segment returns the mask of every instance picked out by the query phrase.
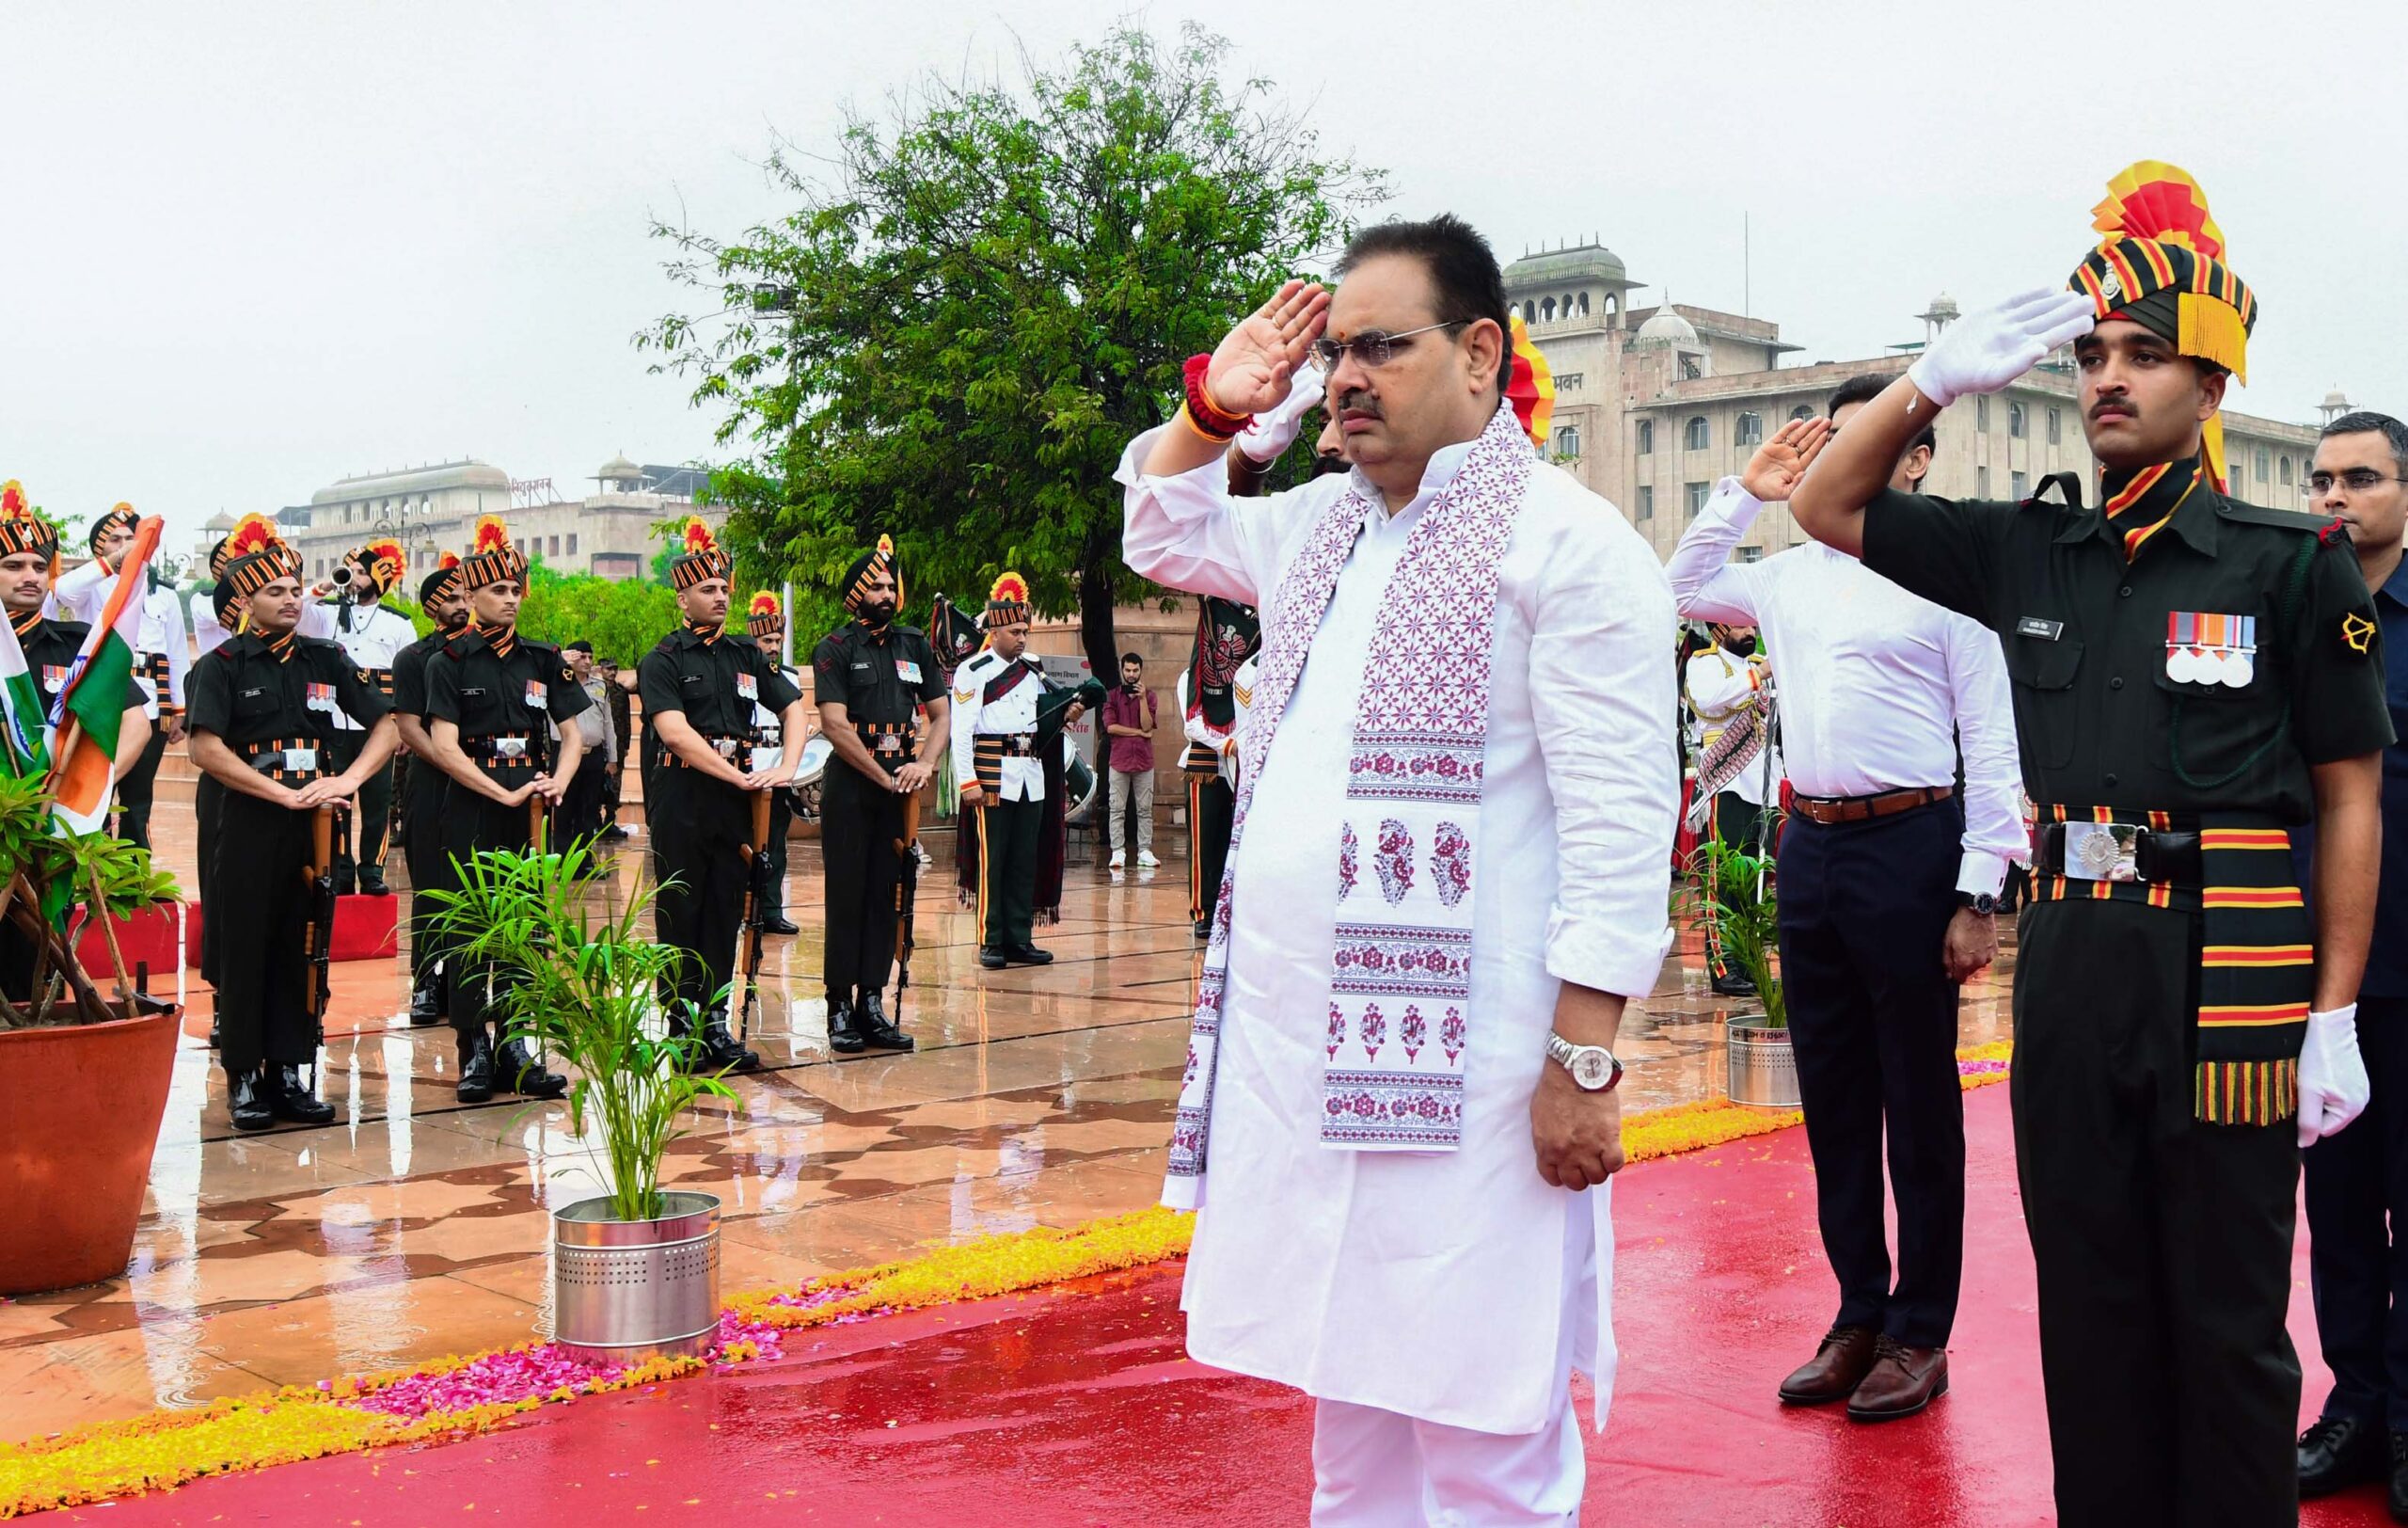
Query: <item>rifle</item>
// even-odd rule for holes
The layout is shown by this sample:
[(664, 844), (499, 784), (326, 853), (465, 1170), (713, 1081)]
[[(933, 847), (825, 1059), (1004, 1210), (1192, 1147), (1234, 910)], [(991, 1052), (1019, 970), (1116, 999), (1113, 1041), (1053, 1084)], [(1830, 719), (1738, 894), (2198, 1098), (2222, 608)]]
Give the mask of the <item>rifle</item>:
[(315, 1028), (311, 1071), (313, 1088), (318, 1079), (315, 1057), (325, 1041), (324, 1019), (330, 997), (330, 958), (331, 931), (337, 902), (334, 876), (333, 834), (334, 804), (324, 804), (313, 809), (309, 861), (302, 869), (307, 894), (304, 942), (305, 1009)]
[(900, 863), (897, 889), (897, 914), (895, 953), (897, 971), (895, 1012), (890, 1022), (899, 1027), (903, 1019), (904, 995), (910, 985), (910, 962), (915, 947), (915, 911), (917, 882), (920, 867), (916, 842), (921, 805), (920, 792), (912, 791), (905, 799), (900, 835), (894, 842)]
[(738, 938), (738, 979), (741, 998), (731, 1002), (739, 1044), (749, 1034), (750, 1023), (757, 1008), (759, 970), (763, 949), (762, 911), (768, 901), (769, 863), (768, 850), (772, 798), (768, 790), (751, 791), (750, 840), (738, 847), (745, 865), (745, 885)]

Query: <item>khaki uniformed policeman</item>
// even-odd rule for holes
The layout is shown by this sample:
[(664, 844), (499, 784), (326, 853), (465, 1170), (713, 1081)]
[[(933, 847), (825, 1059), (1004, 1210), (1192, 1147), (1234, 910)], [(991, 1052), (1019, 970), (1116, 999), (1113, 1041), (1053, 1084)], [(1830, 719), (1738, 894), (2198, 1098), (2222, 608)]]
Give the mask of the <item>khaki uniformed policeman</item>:
[[(319, 806), (353, 796), (391, 754), (397, 738), (382, 697), (363, 685), (349, 657), (336, 644), (296, 635), (303, 602), (302, 564), (290, 548), (279, 542), (230, 563), (224, 579), (247, 607), (245, 629), (201, 660), (191, 680), (193, 759), (226, 790), (216, 845), (221, 859), (212, 882), (216, 897), (203, 915), (218, 928), (223, 977), (215, 996), (232, 1124), (243, 1130), (265, 1129), (278, 1118), (310, 1124), (331, 1122), (335, 1111), (303, 1086), (298, 1068), (314, 1060), (320, 1037), (308, 1008), (308, 983), (315, 978), (303, 958), (313, 822)], [(331, 747), (339, 715), (360, 725), (364, 739), (345, 770), (334, 771)]]
[[(2300, 1145), (2346, 1125), (2368, 1096), (2352, 1022), (2371, 918), (2379, 832), (2380, 752), (2390, 740), (2370, 599), (2346, 539), (2304, 515), (2246, 505), (2225, 492), (2218, 407), (2243, 358), (2257, 301), (2228, 268), (2203, 194), (2183, 172), (2148, 161), (2117, 177), (2094, 226), (2104, 235), (2063, 294), (2034, 293), (1949, 327), (1907, 374), (1835, 435), (1791, 500), (1799, 525), (1913, 592), (1982, 621), (2000, 633), (2012, 682), (2024, 782), (2041, 815), (2034, 902), (2021, 916), (2012, 1087), (2020, 1186), (2038, 1276), (2042, 1354), (2060, 1520), (2067, 1525), (2294, 1523), (2300, 1368), (2286, 1330)], [(1957, 503), (1884, 487), (1904, 447), (1957, 396), (1997, 390), (2071, 340), (2084, 431), (2102, 470), (2102, 503)], [(2288, 830), (2314, 817), (2319, 836), (2313, 933), (2293, 883)]]
[[(428, 665), (428, 739), (435, 759), (451, 778), (440, 818), (445, 862), (466, 865), (482, 850), (525, 851), (531, 845), (531, 798), (556, 806), (578, 766), (582, 747), (581, 729), (562, 728), (558, 762), (547, 757), (550, 725), (574, 717), (592, 704), (557, 648), (524, 639), (515, 631), (528, 562), (512, 545), (499, 518), (485, 516), (477, 524), (473, 548), (456, 574), (473, 618)], [(459, 1039), (460, 1077), (455, 1092), (462, 1103), (483, 1102), (498, 1090), (540, 1098), (560, 1097), (567, 1080), (546, 1071), (517, 1038), (497, 1045), (489, 1028), (499, 1019), (494, 970), (446, 959), (449, 1013)]]

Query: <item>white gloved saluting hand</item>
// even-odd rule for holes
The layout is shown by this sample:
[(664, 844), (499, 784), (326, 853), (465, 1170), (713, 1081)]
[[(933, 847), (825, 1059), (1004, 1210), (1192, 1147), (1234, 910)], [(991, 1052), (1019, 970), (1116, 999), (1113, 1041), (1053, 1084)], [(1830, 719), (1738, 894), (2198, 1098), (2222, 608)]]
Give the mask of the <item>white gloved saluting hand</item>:
[(2088, 295), (2062, 288), (2042, 288), (2027, 292), (1950, 325), (1910, 367), (1907, 374), (1915, 387), (1941, 408), (1967, 394), (1995, 392), (2022, 375), (2059, 346), (2090, 332), (2095, 326), (2094, 306)]
[(1285, 453), (1297, 437), (1306, 415), (1323, 399), (1326, 375), (1318, 365), (1308, 363), (1296, 368), (1287, 399), (1271, 410), (1257, 414), (1236, 438), (1237, 447), (1258, 467), (1266, 466)]
[(2363, 1111), (2370, 1099), (2370, 1084), (2357, 1041), (2354, 1021), (2357, 1006), (2353, 1003), (2329, 1012), (2311, 1012), (2299, 1065), (2298, 1143), (2304, 1150), (2320, 1138), (2338, 1132)]

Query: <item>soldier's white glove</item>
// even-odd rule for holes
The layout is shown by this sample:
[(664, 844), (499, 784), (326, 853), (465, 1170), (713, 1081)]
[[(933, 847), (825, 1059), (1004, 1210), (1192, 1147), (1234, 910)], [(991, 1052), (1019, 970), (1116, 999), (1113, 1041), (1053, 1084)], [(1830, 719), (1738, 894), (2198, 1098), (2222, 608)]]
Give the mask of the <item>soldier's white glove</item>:
[(2057, 347), (2091, 331), (2095, 325), (2094, 306), (2088, 295), (2060, 288), (2041, 288), (2028, 292), (1951, 324), (1908, 371), (1909, 381), (1935, 404), (1944, 407), (1965, 394), (1995, 392), (2024, 374)]
[(1309, 363), (1296, 368), (1287, 398), (1274, 409), (1258, 414), (1236, 438), (1237, 446), (1251, 461), (1259, 466), (1275, 461), (1294, 442), (1306, 416), (1323, 399), (1326, 376), (1320, 367)]
[(2298, 1143), (2303, 1149), (2340, 1130), (2362, 1112), (2370, 1099), (2370, 1084), (2359, 1048), (2354, 1023), (2357, 1005), (2353, 1003), (2330, 1012), (2311, 1012), (2299, 1065)]

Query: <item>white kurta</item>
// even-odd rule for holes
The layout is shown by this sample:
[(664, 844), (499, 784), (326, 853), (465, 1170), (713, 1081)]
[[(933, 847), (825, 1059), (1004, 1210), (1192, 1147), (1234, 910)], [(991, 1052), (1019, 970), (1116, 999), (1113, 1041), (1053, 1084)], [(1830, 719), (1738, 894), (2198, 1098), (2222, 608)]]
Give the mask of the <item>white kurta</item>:
[[(1597, 1377), (1600, 1422), (1611, 1381), (1609, 1200), (1549, 1187), (1538, 1175), (1528, 1113), (1561, 980), (1633, 997), (1650, 991), (1668, 946), (1669, 861), (1675, 806), (1671, 597), (1656, 557), (1617, 511), (1558, 469), (1536, 467), (1499, 574), (1478, 849), (1463, 1144), (1451, 1154), (1400, 1154), (1336, 1149), (1321, 1142), (1323, 1074), (1350, 724), (1384, 591), (1414, 525), (1463, 463), (1468, 443), (1434, 456), (1417, 500), (1391, 518), (1374, 505), (1337, 586), (1265, 764), (1232, 867), (1238, 878), (1204, 1201), (1185, 1282), (1189, 1352), (1202, 1362), (1297, 1386), (1310, 1393), (1492, 1433), (1531, 1433), (1548, 1425), (1568, 1363)], [(1141, 477), (1149, 434), (1127, 456), (1126, 558), (1134, 571), (1178, 589), (1263, 604), (1348, 479), (1332, 475), (1267, 500), (1230, 500), (1220, 460), (1179, 478)]]

